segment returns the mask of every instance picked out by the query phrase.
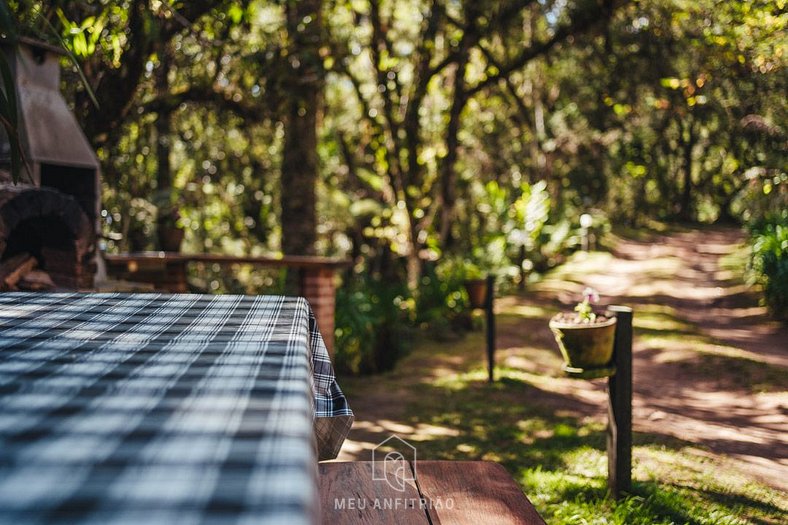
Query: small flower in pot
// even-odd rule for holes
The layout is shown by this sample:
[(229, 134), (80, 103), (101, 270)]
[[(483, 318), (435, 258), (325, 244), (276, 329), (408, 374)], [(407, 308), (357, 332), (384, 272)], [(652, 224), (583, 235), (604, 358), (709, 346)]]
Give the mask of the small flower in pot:
[(586, 287), (583, 292), (583, 300), (575, 306), (574, 311), (577, 312), (577, 317), (584, 323), (593, 323), (596, 319), (596, 314), (594, 313), (592, 305), (598, 303), (600, 298), (598, 293), (594, 288)]
[(573, 313), (559, 313), (551, 319), (549, 324), (564, 359), (563, 370), (570, 376), (583, 378), (602, 377), (613, 374), (614, 370), (611, 366), (614, 342), (616, 318), (596, 313), (593, 307), (599, 300), (599, 294), (592, 288), (586, 288), (583, 293), (583, 300), (576, 305)]

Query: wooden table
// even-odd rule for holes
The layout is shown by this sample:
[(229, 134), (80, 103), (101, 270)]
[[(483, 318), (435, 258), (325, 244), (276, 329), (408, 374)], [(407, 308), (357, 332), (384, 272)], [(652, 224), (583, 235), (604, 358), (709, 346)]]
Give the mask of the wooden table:
[(505, 469), (496, 463), (479, 461), (419, 461), (410, 462), (402, 461), (388, 471), (401, 473), (403, 479), (388, 482), (379, 462), (329, 462), (319, 464), (319, 482), (322, 520), (323, 524), (402, 524), (435, 525), (439, 524), (498, 525), (510, 524), (527, 525), (545, 525), (544, 521)]

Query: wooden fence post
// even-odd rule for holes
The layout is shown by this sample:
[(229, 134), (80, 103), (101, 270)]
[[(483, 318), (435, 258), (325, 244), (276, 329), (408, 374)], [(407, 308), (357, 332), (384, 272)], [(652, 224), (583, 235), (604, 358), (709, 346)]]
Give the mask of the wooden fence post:
[(608, 410), (607, 444), (608, 466), (608, 490), (615, 499), (621, 498), (623, 493), (631, 491), (632, 414), (632, 322), (633, 312), (631, 308), (623, 306), (610, 306), (609, 311), (617, 317), (613, 359), (616, 370), (615, 374), (608, 379), (608, 391), (609, 395)]
[(494, 366), (495, 362), (494, 358), (495, 348), (495, 322), (494, 311), (495, 277), (489, 274), (486, 279), (487, 283), (486, 311), (487, 347), (488, 373), (488, 378), (489, 382), (494, 382)]

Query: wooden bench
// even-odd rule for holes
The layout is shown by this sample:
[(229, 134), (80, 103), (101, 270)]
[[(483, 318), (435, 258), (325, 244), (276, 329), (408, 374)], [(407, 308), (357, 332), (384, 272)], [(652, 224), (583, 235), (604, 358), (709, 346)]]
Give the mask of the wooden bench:
[(413, 463), (402, 461), (397, 468), (389, 471), (403, 473), (404, 483), (400, 479), (390, 484), (380, 470), (380, 463), (361, 461), (357, 462), (329, 462), (319, 464), (322, 524), (435, 524), (501, 525), (506, 524), (541, 525), (545, 523), (520, 488), (502, 466), (495, 463), (480, 461), (415, 461), (416, 472), (414, 477)]

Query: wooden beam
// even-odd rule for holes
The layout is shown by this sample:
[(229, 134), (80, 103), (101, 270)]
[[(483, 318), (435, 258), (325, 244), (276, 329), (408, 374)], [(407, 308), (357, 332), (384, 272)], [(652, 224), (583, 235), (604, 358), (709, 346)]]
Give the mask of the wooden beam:
[(143, 263), (158, 261), (162, 263), (171, 262), (197, 262), (227, 264), (251, 264), (263, 266), (297, 268), (323, 268), (327, 267), (338, 268), (350, 266), (351, 261), (346, 259), (312, 256), (294, 256), (290, 255), (281, 257), (259, 256), (239, 256), (219, 254), (188, 254), (169, 252), (139, 252), (115, 255), (103, 254), (106, 262), (112, 265), (122, 265), (131, 262)]
[(495, 277), (489, 274), (486, 279), (487, 287), (487, 296), (485, 299), (486, 327), (488, 378), (489, 383), (494, 382), (495, 350), (496, 348), (495, 325), (494, 298), (495, 292)]

